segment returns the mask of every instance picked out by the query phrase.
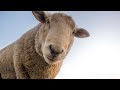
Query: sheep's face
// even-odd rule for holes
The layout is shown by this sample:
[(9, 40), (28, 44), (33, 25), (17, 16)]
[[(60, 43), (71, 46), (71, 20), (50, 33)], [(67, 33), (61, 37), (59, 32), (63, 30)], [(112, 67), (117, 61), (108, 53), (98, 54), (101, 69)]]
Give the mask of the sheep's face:
[(74, 36), (81, 38), (88, 37), (89, 35), (89, 33), (85, 30), (81, 28), (77, 28), (75, 27), (75, 23), (71, 17), (66, 15), (62, 13), (57, 13), (50, 15), (50, 14), (48, 15), (44, 13), (46, 12), (40, 11), (33, 11), (33, 13), (37, 20), (41, 22), (41, 26), (38, 33), (37, 32), (36, 39), (37, 37), (36, 50), (38, 54), (39, 52), (39, 55), (42, 55), (47, 63), (50, 64), (55, 64), (63, 61), (63, 60), (66, 56), (71, 46), (74, 39)]

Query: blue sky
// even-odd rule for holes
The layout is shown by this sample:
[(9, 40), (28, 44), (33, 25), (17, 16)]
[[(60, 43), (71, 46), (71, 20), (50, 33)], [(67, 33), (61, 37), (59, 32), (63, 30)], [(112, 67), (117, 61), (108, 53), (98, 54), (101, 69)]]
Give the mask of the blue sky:
[[(60, 71), (56, 78), (120, 78), (120, 52), (120, 12), (118, 11), (62, 11), (65, 13), (73, 17), (73, 18), (78, 26), (84, 28), (89, 31), (89, 33), (92, 35), (88, 38), (80, 39), (76, 38), (72, 48), (71, 49), (70, 53), (68, 54)], [(39, 23), (34, 17), (30, 11), (0, 11), (0, 28), (1, 26), (0, 33), (0, 49), (8, 45), (19, 38), (20, 36), (31, 28), (35, 26)], [(59, 11), (48, 11), (51, 13), (57, 12)]]
[(20, 11), (21, 12), (15, 11), (7, 11), (9, 12), (5, 11), (0, 11), (0, 24), (1, 30), (0, 37), (1, 39), (0, 48), (5, 46), (9, 43), (13, 42), (14, 41), (18, 38), (25, 32), (30, 28), (28, 27), (32, 27), (32, 25), (34, 25), (33, 27), (38, 23), (37, 20), (35, 20), (31, 13), (32, 12), (28, 12)]

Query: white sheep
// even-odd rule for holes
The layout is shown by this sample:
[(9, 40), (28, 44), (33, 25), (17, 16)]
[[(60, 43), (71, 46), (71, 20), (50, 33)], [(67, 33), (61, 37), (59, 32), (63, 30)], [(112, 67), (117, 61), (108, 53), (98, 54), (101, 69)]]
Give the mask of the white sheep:
[(42, 11), (32, 11), (33, 14), (38, 21), (40, 21), (40, 25), (39, 23), (38, 25), (27, 32), (20, 38), (16, 41), (11, 44), (0, 51), (0, 73), (1, 79), (54, 79), (55, 77), (58, 73), (59, 72), (64, 59), (68, 53), (72, 44), (74, 40), (74, 37), (84, 38), (89, 36), (89, 33), (84, 29), (80, 28), (76, 28), (76, 26), (74, 20), (69, 16), (63, 13), (59, 13), (49, 14), (49, 15)]

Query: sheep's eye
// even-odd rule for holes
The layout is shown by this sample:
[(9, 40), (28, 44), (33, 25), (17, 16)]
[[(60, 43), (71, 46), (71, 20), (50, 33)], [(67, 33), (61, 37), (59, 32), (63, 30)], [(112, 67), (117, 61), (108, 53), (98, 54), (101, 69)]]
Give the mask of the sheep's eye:
[(49, 19), (46, 19), (46, 23), (49, 24), (50, 23)]
[(75, 31), (77, 30), (73, 30), (73, 33), (77, 32)]

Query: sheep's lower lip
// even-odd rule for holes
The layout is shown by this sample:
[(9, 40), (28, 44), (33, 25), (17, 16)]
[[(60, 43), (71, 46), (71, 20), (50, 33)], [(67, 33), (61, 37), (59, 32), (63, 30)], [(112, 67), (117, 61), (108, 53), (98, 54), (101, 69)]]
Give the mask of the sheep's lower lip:
[(49, 57), (47, 57), (48, 60), (53, 61), (58, 61), (55, 59), (53, 59)]

